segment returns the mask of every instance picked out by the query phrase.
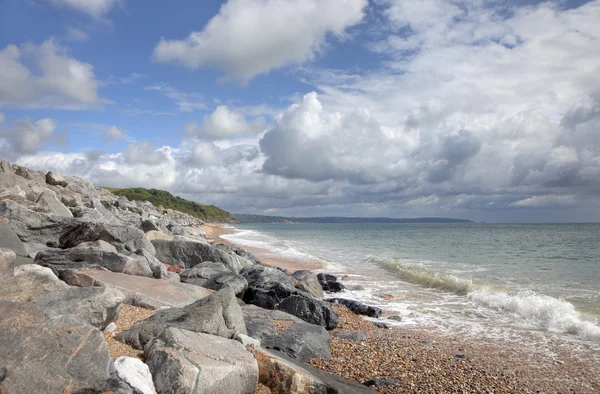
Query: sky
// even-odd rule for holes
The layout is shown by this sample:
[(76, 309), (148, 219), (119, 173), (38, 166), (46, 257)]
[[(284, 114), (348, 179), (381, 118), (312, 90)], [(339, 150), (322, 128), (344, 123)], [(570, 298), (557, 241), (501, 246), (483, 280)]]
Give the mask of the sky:
[(404, 217), (441, 216), (492, 222), (600, 222), (600, 1), (377, 0), (188, 0), (168, 1), (120, 0), (0, 0), (0, 158), (32, 168), (80, 176), (102, 186), (156, 188), (234, 212), (288, 216), (371, 216)]

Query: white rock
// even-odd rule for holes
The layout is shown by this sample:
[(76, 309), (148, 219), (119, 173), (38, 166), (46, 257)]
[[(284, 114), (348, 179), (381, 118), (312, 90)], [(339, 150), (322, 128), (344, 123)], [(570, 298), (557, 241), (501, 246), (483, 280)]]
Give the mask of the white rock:
[(45, 267), (35, 264), (24, 264), (26, 265), (21, 265), (14, 268), (14, 276), (24, 275), (26, 274), (35, 275), (47, 278), (56, 283), (58, 283), (67, 287), (67, 285), (56, 276), (50, 268)]
[(243, 334), (237, 333), (235, 339), (240, 343), (245, 346), (252, 345), (256, 347), (260, 347), (261, 345), (261, 341), (259, 340)]
[(118, 376), (130, 386), (144, 394), (156, 394), (156, 392), (150, 371), (148, 366), (140, 360), (136, 358), (126, 357), (119, 357), (114, 362), (115, 369)]
[(103, 331), (106, 333), (112, 333), (117, 330), (117, 325), (113, 322), (111, 322)]

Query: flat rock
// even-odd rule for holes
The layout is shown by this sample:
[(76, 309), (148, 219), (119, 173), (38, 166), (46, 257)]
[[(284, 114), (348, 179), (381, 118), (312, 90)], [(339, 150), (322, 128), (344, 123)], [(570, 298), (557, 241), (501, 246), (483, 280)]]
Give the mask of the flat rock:
[(267, 387), (274, 393), (318, 394), (358, 394), (375, 393), (375, 392), (355, 382), (350, 381), (343, 378), (325, 373), (309, 365), (293, 359), (279, 352), (272, 351), (262, 348), (255, 348), (251, 350), (259, 366), (259, 382)]
[(205, 298), (183, 308), (172, 308), (159, 311), (148, 319), (135, 325), (130, 329), (117, 335), (116, 339), (137, 349), (144, 349), (145, 345), (162, 334), (167, 327), (171, 327), (214, 335), (226, 338), (234, 338), (237, 333), (243, 334), (247, 333), (241, 308), (238, 303), (233, 292), (230, 288), (224, 288)]
[(33, 303), (45, 312), (48, 317), (53, 318), (60, 318), (91, 325), (101, 330), (117, 319), (120, 310), (125, 297), (121, 292), (115, 289), (102, 287), (90, 287), (84, 288), (72, 287), (45, 293), (34, 300)]
[(156, 394), (156, 392), (149, 367), (139, 359), (130, 357), (118, 357), (114, 362), (116, 372), (119, 378), (140, 394)]
[(254, 357), (239, 343), (233, 340), (190, 331), (172, 328), (168, 328), (162, 335), (151, 343), (145, 353), (146, 361), (152, 373), (157, 390), (161, 393), (214, 394), (230, 393), (235, 394), (250, 394), (255, 393), (258, 382), (258, 366)]
[(18, 276), (10, 277), (0, 280), (0, 300), (3, 300), (17, 302), (29, 302), (36, 299), (45, 293), (69, 287), (63, 282), (54, 280), (50, 278), (33, 274), (24, 274)]
[(55, 320), (49, 320), (40, 309), (32, 304), (23, 304), (4, 301), (0, 301), (0, 365), (4, 370), (4, 377), (0, 381), (0, 393), (76, 393), (127, 392), (116, 377), (112, 360), (106, 347), (106, 343), (101, 332), (93, 327), (85, 325), (76, 325)]
[(122, 292), (126, 297), (125, 303), (131, 304), (153, 309), (157, 309), (165, 307), (182, 307), (189, 305), (214, 293), (214, 291), (197, 286), (163, 280), (134, 276), (106, 271), (92, 270), (79, 270), (70, 273), (69, 277), (65, 279), (69, 284), (82, 287), (95, 286), (101, 286), (114, 288)]
[(231, 287), (236, 295), (240, 295), (247, 289), (248, 285), (246, 279), (242, 276), (234, 273), (230, 270), (222, 263), (205, 262), (185, 270), (179, 273), (180, 280), (185, 283), (196, 285), (215, 290), (219, 290), (226, 287)]
[(98, 223), (83, 223), (70, 230), (63, 234), (60, 238), (60, 248), (72, 248), (82, 243), (97, 241), (104, 241), (113, 245), (121, 253), (132, 253), (140, 249), (144, 249), (155, 255), (155, 251), (153, 246), (144, 235), (142, 231), (134, 227), (123, 225), (113, 225)]
[(284, 352), (290, 356), (304, 361), (316, 358), (330, 359), (330, 336), (324, 327), (307, 323), (296, 317), (281, 311), (263, 309), (253, 305), (247, 305), (242, 307), (248, 335), (260, 341), (263, 347)]
[(293, 279), (295, 287), (309, 294), (315, 298), (323, 298), (323, 289), (318, 279), (316, 274), (309, 270), (298, 270), (291, 274)]

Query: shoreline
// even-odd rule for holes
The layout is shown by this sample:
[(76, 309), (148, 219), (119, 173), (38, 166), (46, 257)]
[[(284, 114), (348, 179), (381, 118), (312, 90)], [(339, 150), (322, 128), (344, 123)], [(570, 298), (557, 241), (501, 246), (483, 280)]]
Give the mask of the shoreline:
[[(371, 388), (384, 393), (425, 392), (477, 392), (491, 390), (496, 393), (533, 392), (553, 393), (564, 392), (591, 393), (600, 391), (600, 355), (596, 355), (596, 359), (586, 359), (581, 356), (590, 356), (584, 350), (578, 353), (568, 349), (562, 349), (560, 344), (548, 345), (554, 350), (549, 354), (545, 350), (496, 339), (471, 337), (460, 335), (444, 335), (432, 327), (410, 327), (394, 326), (390, 329), (377, 329), (372, 322), (339, 307), (341, 325), (329, 334), (341, 332), (358, 332), (366, 337), (362, 343), (331, 336), (332, 360), (311, 360), (310, 364), (326, 372), (360, 382), (370, 379), (396, 379), (396, 385)], [(205, 224), (201, 229), (216, 242), (246, 249), (266, 264), (286, 269), (292, 272), (300, 269), (321, 270), (325, 267), (290, 259), (273, 258), (273, 253), (267, 250), (239, 245), (220, 236), (235, 233), (219, 224)], [(331, 296), (344, 296), (338, 293)]]

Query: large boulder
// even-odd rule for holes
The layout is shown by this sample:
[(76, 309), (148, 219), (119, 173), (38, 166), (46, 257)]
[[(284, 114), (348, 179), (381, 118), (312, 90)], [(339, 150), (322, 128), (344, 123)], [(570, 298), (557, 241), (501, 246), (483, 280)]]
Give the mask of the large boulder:
[(99, 286), (115, 288), (124, 294), (127, 297), (125, 303), (151, 309), (170, 308), (180, 308), (189, 305), (214, 293), (214, 291), (197, 286), (183, 283), (177, 283), (170, 281), (129, 275), (107, 271), (91, 270), (79, 270), (70, 272), (64, 279), (70, 285), (82, 287)]
[(4, 301), (0, 301), (0, 368), (3, 372), (0, 381), (0, 392), (5, 393), (99, 393), (104, 392), (133, 393), (125, 388), (116, 376), (113, 364), (102, 333), (94, 327), (48, 319), (42, 311), (32, 304), (23, 304)]
[(291, 314), (298, 317), (307, 322), (323, 326), (328, 330), (331, 330), (337, 327), (339, 318), (336, 312), (332, 309), (330, 305), (321, 301), (311, 298), (297, 295), (293, 295), (283, 300), (276, 308), (280, 310)]
[(169, 276), (167, 270), (162, 262), (157, 259), (154, 255), (147, 250), (143, 249), (135, 251), (135, 255), (140, 259), (145, 260), (152, 273), (153, 276), (158, 279), (167, 279)]
[(50, 185), (59, 186), (65, 187), (68, 186), (68, 183), (64, 177), (59, 174), (51, 173), (53, 172), (48, 172), (46, 175), (46, 183)]
[(117, 249), (112, 245), (104, 241), (89, 242), (82, 243), (71, 249), (53, 249), (41, 251), (36, 254), (35, 263), (45, 267), (51, 268), (61, 279), (68, 275), (70, 271), (81, 269), (95, 269), (99, 268), (106, 269), (110, 271), (148, 277), (153, 277), (153, 272), (150, 267), (146, 258), (142, 256), (126, 256), (117, 252)]
[(252, 352), (259, 366), (259, 382), (267, 387), (274, 393), (317, 394), (371, 394), (375, 392), (364, 386), (352, 381), (336, 376), (325, 373), (306, 364), (293, 359), (279, 352), (270, 351), (262, 348), (253, 348)]
[(338, 298), (332, 298), (324, 300), (334, 304), (341, 304), (345, 306), (353, 312), (360, 315), (365, 315), (369, 317), (378, 318), (381, 316), (382, 311), (380, 308), (367, 305), (358, 301), (354, 300)]
[(68, 217), (73, 217), (72, 212), (62, 203), (60, 199), (55, 192), (49, 189), (44, 189), (40, 194), (36, 201), (40, 205), (47, 208), (48, 212), (56, 215)]
[(140, 249), (144, 249), (155, 255), (155, 251), (153, 246), (144, 235), (142, 231), (133, 227), (122, 225), (111, 225), (99, 223), (83, 223), (65, 233), (60, 238), (60, 248), (72, 248), (82, 243), (97, 241), (104, 241), (114, 245), (119, 252), (124, 253), (132, 253)]
[(244, 302), (258, 306), (267, 309), (276, 309), (283, 300), (292, 295), (297, 295), (311, 298), (311, 296), (292, 286), (282, 283), (276, 283), (267, 288), (259, 287), (249, 287), (244, 293), (242, 298)]
[(233, 273), (221, 263), (205, 262), (185, 270), (179, 273), (180, 278), (182, 282), (200, 286), (215, 290), (219, 290), (226, 287), (232, 288), (237, 296), (244, 292), (249, 284), (243, 276)]
[(148, 366), (143, 362), (136, 358), (122, 356), (114, 360), (114, 364), (116, 372), (119, 378), (130, 386), (136, 394), (156, 394), (156, 392), (151, 373)]
[(214, 394), (229, 393), (236, 394), (254, 394), (258, 383), (258, 366), (254, 357), (239, 343), (233, 340), (190, 331), (172, 328), (168, 328), (162, 335), (151, 343), (145, 353), (146, 361), (151, 371), (158, 393)]
[(4, 248), (0, 248), (0, 278), (9, 277), (14, 276), (14, 264), (16, 259), (16, 255), (14, 251), (10, 249)]
[(249, 265), (240, 271), (240, 275), (245, 277), (250, 287), (261, 288), (270, 288), (275, 285), (280, 284), (293, 288), (294, 284), (288, 274), (281, 270), (273, 267), (258, 265)]
[(7, 278), (0, 279), (0, 300), (19, 302), (30, 302), (49, 292), (53, 292), (68, 287), (64, 282), (56, 280), (50, 277), (29, 273)]
[(309, 294), (315, 298), (323, 298), (323, 289), (320, 283), (316, 274), (309, 270), (298, 270), (291, 274), (293, 279), (295, 287)]
[(0, 247), (10, 249), (14, 251), (17, 256), (21, 256), (25, 257), (28, 254), (24, 244), (11, 227), (6, 223), (0, 221)]
[(45, 293), (32, 302), (45, 312), (48, 317), (53, 318), (60, 318), (91, 325), (102, 330), (109, 324), (117, 319), (125, 296), (117, 290), (109, 288), (98, 287), (76, 288), (67, 288)]
[(325, 273), (318, 273), (317, 277), (324, 291), (327, 292), (335, 293), (343, 291), (345, 289), (344, 285), (337, 281), (337, 277), (333, 275)]
[(167, 327), (171, 327), (214, 335), (226, 338), (234, 338), (237, 333), (247, 334), (241, 307), (238, 304), (232, 289), (225, 288), (207, 297), (183, 308), (173, 308), (159, 311), (150, 318), (135, 325), (130, 329), (118, 335), (117, 339), (137, 349), (143, 349), (146, 344), (162, 334)]
[(331, 358), (330, 349), (330, 337), (327, 331), (321, 326), (310, 324), (296, 317), (281, 311), (267, 310), (251, 305), (246, 305), (242, 307), (244, 319), (249, 336), (260, 341), (263, 347), (284, 352), (290, 356), (304, 361), (316, 358), (322, 358), (327, 359)]
[(165, 264), (176, 265), (185, 268), (191, 268), (198, 264), (205, 262), (220, 262), (227, 266), (233, 273), (239, 273), (243, 268), (253, 264), (250, 261), (234, 253), (228, 253), (214, 246), (198, 242), (176, 240), (170, 241), (157, 239), (152, 241), (156, 251), (156, 257)]

